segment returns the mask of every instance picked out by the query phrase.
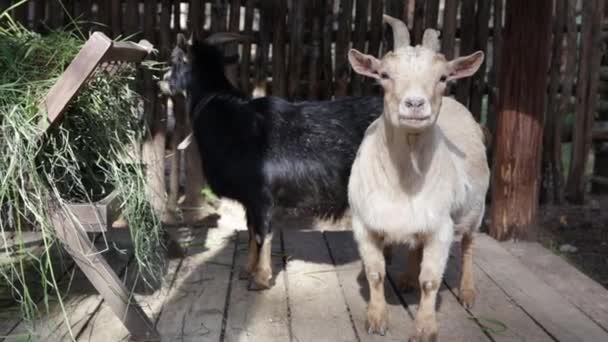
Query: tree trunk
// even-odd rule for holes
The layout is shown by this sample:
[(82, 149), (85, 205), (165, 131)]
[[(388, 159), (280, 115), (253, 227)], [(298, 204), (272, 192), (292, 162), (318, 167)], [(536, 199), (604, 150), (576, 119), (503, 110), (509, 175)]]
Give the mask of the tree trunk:
[(511, 0), (507, 1), (503, 51), (509, 51), (509, 58), (502, 58), (500, 72), (500, 88), (495, 146), (492, 182), (492, 200), (490, 233), (495, 239), (503, 240), (511, 238), (518, 239), (528, 239), (533, 236), (532, 231), (535, 223), (538, 206), (545, 102), (550, 51), (552, 0)]

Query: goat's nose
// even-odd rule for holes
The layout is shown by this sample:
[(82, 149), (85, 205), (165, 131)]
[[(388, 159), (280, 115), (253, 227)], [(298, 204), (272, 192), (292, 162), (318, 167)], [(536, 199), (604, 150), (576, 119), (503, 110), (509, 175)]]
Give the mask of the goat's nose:
[(416, 109), (422, 107), (425, 103), (426, 102), (424, 98), (420, 97), (412, 97), (405, 99), (405, 101), (404, 102), (406, 107), (412, 109)]

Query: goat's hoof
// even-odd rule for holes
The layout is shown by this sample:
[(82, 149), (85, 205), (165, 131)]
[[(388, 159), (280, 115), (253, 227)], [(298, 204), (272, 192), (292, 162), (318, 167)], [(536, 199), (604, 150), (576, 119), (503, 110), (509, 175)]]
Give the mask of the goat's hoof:
[(398, 287), (401, 292), (412, 292), (418, 289), (419, 289), (419, 284), (418, 280), (410, 277), (406, 275), (402, 275), (399, 281)]
[(253, 291), (258, 291), (268, 289), (271, 287), (272, 274), (272, 270), (258, 270), (253, 276), (248, 286), (248, 290)]
[(428, 318), (423, 320), (417, 320), (415, 325), (416, 327), (416, 334), (410, 337), (409, 342), (436, 342), (438, 339), (438, 328), (437, 323), (435, 319)]
[(459, 302), (467, 309), (471, 309), (473, 306), (475, 302), (476, 296), (476, 291), (473, 289), (460, 289), (459, 292)]
[(378, 334), (382, 336), (386, 335), (388, 328), (388, 316), (387, 311), (385, 306), (379, 307), (369, 306), (367, 314), (367, 330), (368, 334)]

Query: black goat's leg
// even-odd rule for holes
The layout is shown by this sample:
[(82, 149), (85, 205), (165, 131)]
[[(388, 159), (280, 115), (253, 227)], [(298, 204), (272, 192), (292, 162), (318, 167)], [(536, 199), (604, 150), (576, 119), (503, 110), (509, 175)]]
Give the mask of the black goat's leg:
[(253, 272), (251, 281), (249, 285), (249, 290), (262, 290), (271, 287), (272, 271), (271, 251), (272, 247), (272, 227), (271, 223), (272, 215), (272, 201), (268, 200), (266, 203), (262, 203), (258, 206), (257, 210), (252, 213), (254, 222), (255, 237), (254, 238), (259, 251), (255, 271)]
[(254, 273), (258, 263), (259, 249), (258, 243), (256, 241), (253, 215), (251, 209), (246, 209), (246, 214), (248, 233), (248, 251), (246, 264), (242, 268), (239, 274), (239, 279), (244, 280), (248, 280)]

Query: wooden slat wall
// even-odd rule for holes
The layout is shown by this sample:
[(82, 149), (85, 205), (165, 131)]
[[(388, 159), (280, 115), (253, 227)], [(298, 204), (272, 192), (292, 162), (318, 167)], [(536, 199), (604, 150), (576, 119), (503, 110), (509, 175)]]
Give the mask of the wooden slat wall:
[[(73, 18), (84, 21), (83, 32), (101, 30), (115, 37), (135, 34), (134, 40), (145, 38), (155, 43), (160, 52), (158, 59), (166, 60), (178, 32), (203, 38), (212, 31), (229, 30), (254, 37), (253, 42), (229, 46), (229, 53), (240, 52), (240, 63), (229, 71), (231, 77), (241, 89), (249, 93), (279, 95), (293, 100), (314, 99), (327, 99), (340, 96), (378, 94), (379, 90), (372, 81), (353, 74), (346, 58), (348, 50), (353, 47), (374, 55), (384, 54), (387, 49), (381, 15), (387, 13), (405, 21), (412, 32), (412, 40), (419, 43), (424, 28), (433, 27), (441, 30), (443, 52), (449, 59), (481, 49), (486, 52), (486, 61), (480, 72), (470, 79), (461, 80), (450, 89), (458, 100), (469, 107), (477, 119), (487, 124), (492, 133), (495, 129), (494, 113), (498, 97), (497, 69), (501, 55), (503, 17), (506, 0), (318, 0), (310, 1), (288, 0), (94, 0), (64, 1), (65, 11), (58, 1), (33, 0), (10, 13), (29, 27), (44, 30), (64, 26)], [(563, 40), (564, 44), (553, 44), (553, 53), (564, 61), (552, 63), (552, 75), (560, 75), (560, 86), (548, 89), (550, 110), (560, 112), (551, 123), (555, 130), (561, 129), (563, 113), (572, 110), (571, 100), (577, 93), (576, 73), (580, 68), (580, 25), (573, 20), (583, 9), (575, 7), (579, 0), (560, 0), (559, 9), (567, 19), (560, 25), (566, 33), (553, 35)], [(0, 8), (5, 8), (16, 1), (2, 0)], [(156, 97), (156, 88), (147, 91)], [(580, 113), (581, 117), (593, 117)]]
[[(420, 40), (423, 30), (427, 27), (440, 28), (444, 37), (443, 50), (448, 56), (457, 55), (460, 50), (470, 52), (475, 48), (486, 50), (484, 45), (491, 39), (491, 2), (477, 0), (324, 0), (306, 1), (284, 0), (263, 1), (257, 0), (226, 1), (216, 0), (162, 0), (152, 1), (130, 0), (105, 0), (63, 1), (69, 13), (65, 13), (59, 1), (36, 1), (30, 2), (28, 10), (20, 10), (19, 18), (31, 27), (60, 27), (69, 23), (71, 17), (86, 21), (83, 32), (100, 30), (114, 37), (137, 34), (134, 39), (144, 38), (161, 44), (159, 59), (166, 59), (178, 31), (203, 38), (211, 31), (237, 31), (255, 38), (254, 43), (244, 43), (240, 46), (241, 58), (239, 71), (231, 70), (231, 76), (243, 90), (250, 92), (257, 86), (259, 91), (295, 99), (316, 99), (350, 95), (365, 95), (379, 92), (371, 81), (352, 74), (345, 54), (351, 46), (376, 56), (387, 49), (382, 43), (383, 29), (381, 14), (388, 13), (407, 21), (415, 42)], [(473, 88), (470, 81), (464, 81), (458, 92), (460, 100), (468, 104), (470, 96), (485, 96), (486, 86), (478, 81)], [(478, 80), (486, 80), (486, 74), (479, 74)], [(182, 14), (187, 15), (187, 22), (182, 22)], [(487, 26), (481, 25), (480, 20), (487, 21)], [(3, 1), (5, 7), (12, 1)], [(231, 7), (239, 7), (236, 12)]]

